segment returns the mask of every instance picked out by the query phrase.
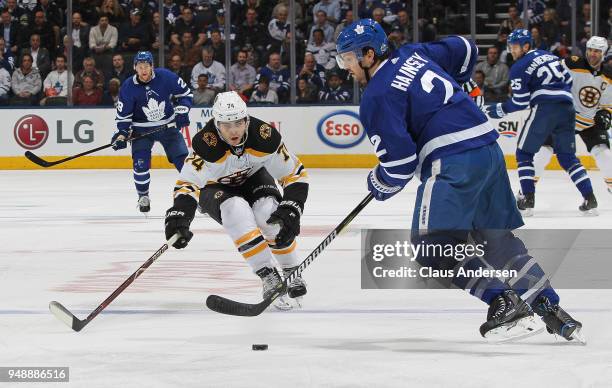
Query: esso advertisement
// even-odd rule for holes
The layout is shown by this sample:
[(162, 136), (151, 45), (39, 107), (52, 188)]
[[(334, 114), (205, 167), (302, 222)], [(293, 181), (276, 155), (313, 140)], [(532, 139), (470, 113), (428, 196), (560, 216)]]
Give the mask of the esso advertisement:
[(317, 126), (317, 131), (320, 138), (325, 144), (335, 148), (348, 148), (356, 146), (362, 141), (365, 136), (365, 131), (356, 113), (348, 110), (335, 111), (323, 117), (319, 122)]

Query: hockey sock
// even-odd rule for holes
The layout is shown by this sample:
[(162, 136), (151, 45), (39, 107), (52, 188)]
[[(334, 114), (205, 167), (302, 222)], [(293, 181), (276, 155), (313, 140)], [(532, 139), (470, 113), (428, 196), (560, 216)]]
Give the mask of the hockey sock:
[(150, 164), (151, 162), (150, 155), (146, 156), (147, 155), (141, 156), (135, 155), (135, 157), (133, 160), (133, 177), (137, 193), (138, 193), (139, 197), (145, 196), (149, 194), (150, 174)]
[(534, 157), (534, 153), (529, 153), (517, 148), (516, 153), (517, 162), (518, 166), (518, 172), (519, 180), (521, 187), (521, 192), (525, 194), (535, 193), (535, 170), (533, 162)]
[(582, 165), (574, 153), (558, 153), (557, 157), (560, 164), (569, 175), (575, 185), (582, 195), (585, 199), (589, 194), (593, 193), (592, 185), (585, 168)]
[(612, 190), (612, 150), (604, 144), (600, 144), (593, 147), (591, 153), (596, 160), (597, 165), (602, 172), (604, 176), (605, 183), (606, 183), (609, 190)]
[(548, 146), (542, 146), (539, 151), (535, 154), (533, 162), (534, 167), (535, 171), (534, 170), (535, 178), (535, 184), (542, 178), (544, 171), (554, 153), (552, 147)]
[(277, 246), (275, 242), (275, 238), (280, 229), (280, 226), (276, 224), (272, 225), (266, 223), (272, 213), (276, 210), (278, 203), (276, 199), (270, 196), (256, 200), (252, 207), (256, 222), (268, 244), (276, 260), (282, 268), (289, 268), (297, 266), (300, 262), (299, 258), (296, 251), (296, 241), (295, 239), (289, 244), (285, 246)]
[(273, 259), (266, 241), (256, 223), (254, 214), (247, 201), (240, 197), (233, 197), (224, 201), (220, 206), (222, 222), (223, 227), (232, 239), (237, 248), (254, 272), (264, 267), (274, 267)]

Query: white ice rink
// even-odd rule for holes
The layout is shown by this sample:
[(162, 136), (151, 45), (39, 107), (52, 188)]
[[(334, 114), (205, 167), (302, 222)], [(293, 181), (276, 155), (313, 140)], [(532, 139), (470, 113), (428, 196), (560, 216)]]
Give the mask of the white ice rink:
[[(360, 228), (409, 228), (417, 183), (411, 183), (403, 193), (384, 203), (371, 203), (354, 221), (349, 231), (335, 240), (303, 274), (309, 285), (304, 310), (284, 313), (270, 311), (253, 318), (224, 316), (207, 310), (203, 302), (211, 292), (252, 303), (260, 299), (260, 285), (219, 225), (198, 215), (192, 226), (195, 236), (186, 250), (169, 250), (81, 333), (73, 332), (48, 312), (48, 302), (57, 299), (83, 319), (164, 242), (162, 216), (171, 203), (171, 192), (176, 176), (170, 169), (152, 171), (152, 214), (147, 220), (136, 211), (131, 170), (54, 170), (46, 171), (0, 171), (0, 366), (70, 366), (70, 384), (51, 384), (43, 386), (110, 387), (513, 387), (612, 387), (612, 290), (560, 290), (563, 307), (583, 322), (588, 346), (578, 346), (544, 333), (522, 342), (503, 345), (487, 344), (477, 332), (486, 315), (486, 305), (459, 290), (360, 290)], [(305, 257), (365, 195), (365, 170), (310, 170), (311, 187), (299, 242), (300, 255)], [(590, 172), (600, 204), (600, 217), (586, 219), (578, 214), (579, 195), (563, 172), (548, 172), (538, 187), (535, 217), (527, 219), (527, 228), (591, 228), (612, 229), (612, 196), (606, 192), (599, 172)], [(253, 343), (269, 343), (269, 351), (257, 352), (250, 350)], [(516, 171), (509, 172), (516, 187)]]

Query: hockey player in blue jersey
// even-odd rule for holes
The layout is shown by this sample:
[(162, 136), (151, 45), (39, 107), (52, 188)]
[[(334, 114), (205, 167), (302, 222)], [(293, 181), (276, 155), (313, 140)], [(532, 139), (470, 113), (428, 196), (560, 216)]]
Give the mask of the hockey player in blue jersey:
[(147, 51), (140, 51), (134, 58), (134, 65), (135, 75), (125, 80), (121, 87), (117, 104), (116, 120), (117, 128), (112, 137), (113, 148), (117, 150), (126, 148), (130, 137), (163, 128), (155, 133), (131, 142), (131, 151), (133, 163), (133, 173), (134, 181), (139, 198), (138, 205), (141, 212), (146, 213), (150, 212), (149, 186), (150, 178), (151, 150), (156, 141), (161, 143), (169, 160), (179, 172), (188, 153), (180, 128), (190, 125), (188, 114), (192, 104), (193, 95), (186, 83), (179, 77), (170, 71), (162, 68), (153, 69), (153, 55)]
[[(379, 163), (367, 176), (367, 187), (377, 200), (386, 200), (401, 190), (415, 174), (420, 178), (412, 224), (412, 244), (463, 245), (471, 238), (478, 242), (488, 242), (485, 256), (458, 261), (453, 258), (436, 256), (435, 252), (421, 251), (416, 259), (421, 265), (436, 269), (454, 269), (453, 285), (466, 290), (489, 305), (486, 322), (479, 328), (482, 336), (496, 340), (510, 340), (532, 335), (538, 331), (533, 309), (540, 315), (551, 333), (557, 333), (569, 340), (580, 337), (581, 324), (559, 307), (559, 297), (551, 286), (542, 269), (529, 254), (522, 241), (514, 236), (511, 231), (523, 225), (509, 182), (503, 155), (496, 141), (498, 135), (483, 113), (461, 88), (455, 78), (468, 83), (477, 54), (474, 43), (459, 37), (453, 37), (431, 44), (406, 45), (393, 52), (388, 51), (386, 34), (379, 24), (370, 19), (362, 19), (346, 27), (337, 38), (338, 64), (352, 74), (365, 88), (360, 107), (360, 118), (374, 147)], [(459, 276), (459, 269), (477, 269), (489, 267), (517, 270), (518, 276), (504, 282), (496, 278)]]
[(571, 91), (572, 78), (568, 71), (560, 62), (559, 58), (545, 50), (531, 50), (532, 39), (530, 33), (523, 29), (516, 29), (508, 37), (509, 49), (515, 61), (509, 75), (512, 97), (505, 102), (487, 106), (487, 115), (492, 118), (500, 118), (509, 113), (531, 107), (529, 115), (519, 135), (516, 154), (521, 191), (517, 204), (524, 216), (532, 216), (535, 203), (535, 181), (534, 156), (551, 134), (553, 141), (553, 148), (560, 165), (569, 175), (584, 199), (579, 209), (584, 215), (596, 215), (597, 202), (587, 173), (575, 154), (575, 113)]

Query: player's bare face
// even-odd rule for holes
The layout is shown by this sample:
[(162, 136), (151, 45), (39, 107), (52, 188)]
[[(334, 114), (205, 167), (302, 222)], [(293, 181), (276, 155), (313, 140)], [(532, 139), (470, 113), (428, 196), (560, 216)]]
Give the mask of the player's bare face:
[(357, 57), (354, 52), (348, 52), (340, 54), (336, 57), (339, 67), (348, 71), (354, 79), (355, 79), (362, 85), (368, 82), (365, 75), (365, 70), (360, 66), (359, 61)]
[(590, 66), (596, 69), (601, 65), (603, 58), (603, 52), (600, 50), (595, 49), (587, 48), (586, 53), (586, 58)]
[(246, 121), (244, 118), (239, 120), (230, 122), (219, 122), (219, 129), (224, 139), (229, 145), (234, 146), (238, 145), (241, 143), (247, 128)]
[(150, 81), (152, 77), (152, 73), (153, 69), (151, 65), (148, 63), (144, 62), (140, 62), (136, 64), (135, 69), (137, 73), (138, 77), (141, 82), (145, 82), (145, 83)]
[(515, 61), (521, 58), (524, 54), (526, 52), (524, 48), (519, 44), (509, 44), (508, 47), (512, 56)]

